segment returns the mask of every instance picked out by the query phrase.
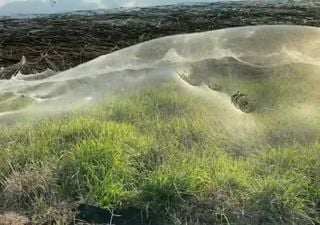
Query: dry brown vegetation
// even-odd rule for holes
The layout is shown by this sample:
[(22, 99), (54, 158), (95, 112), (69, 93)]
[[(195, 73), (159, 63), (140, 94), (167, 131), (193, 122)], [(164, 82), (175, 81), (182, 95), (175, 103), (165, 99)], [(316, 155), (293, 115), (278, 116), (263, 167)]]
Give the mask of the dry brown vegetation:
[(1, 185), (3, 186), (3, 192), (5, 200), (5, 204), (9, 208), (16, 208), (25, 207), (33, 204), (37, 201), (40, 196), (45, 196), (50, 194), (51, 184), (53, 181), (53, 175), (51, 171), (48, 167), (36, 168), (32, 167), (22, 171), (17, 171), (13, 170), (11, 175), (1, 181)]
[(27, 218), (23, 216), (17, 214), (17, 213), (12, 212), (8, 212), (1, 215), (0, 216), (0, 225), (30, 225), (32, 224), (30, 220)]

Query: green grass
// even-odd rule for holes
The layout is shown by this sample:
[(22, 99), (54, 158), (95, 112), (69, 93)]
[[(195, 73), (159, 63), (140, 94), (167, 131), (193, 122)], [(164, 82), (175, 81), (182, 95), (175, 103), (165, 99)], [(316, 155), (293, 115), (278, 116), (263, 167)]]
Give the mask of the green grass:
[(179, 87), (165, 85), (160, 87), (148, 87), (142, 90), (115, 97), (86, 112), (76, 113), (67, 117), (50, 119), (1, 128), (0, 151), (0, 212), (13, 211), (32, 217), (36, 223), (40, 223), (48, 212), (61, 203), (89, 202), (99, 206), (122, 212), (135, 210), (148, 215), (148, 222), (152, 224), (271, 224), (320, 224), (320, 145), (318, 140), (306, 145), (296, 143), (281, 147), (266, 147), (245, 155), (238, 155), (226, 150), (226, 146), (216, 138), (217, 132), (212, 124), (211, 110), (201, 98), (186, 95)]
[(12, 93), (5, 93), (0, 96), (0, 113), (12, 110), (16, 110), (21, 109), (27, 106), (33, 102), (34, 102), (33, 100), (27, 97), (23, 96), (16, 96)]

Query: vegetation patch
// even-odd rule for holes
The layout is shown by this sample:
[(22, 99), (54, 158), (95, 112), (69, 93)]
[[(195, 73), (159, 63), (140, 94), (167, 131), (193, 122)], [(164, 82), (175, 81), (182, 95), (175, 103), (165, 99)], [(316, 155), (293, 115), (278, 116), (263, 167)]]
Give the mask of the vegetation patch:
[(186, 95), (179, 87), (172, 85), (164, 85), (156, 88), (151, 87), (114, 97), (85, 112), (77, 113), (61, 118), (57, 118), (5, 127), (0, 130), (0, 203), (0, 224), (7, 224), (9, 218), (26, 221), (31, 220), (35, 225), (54, 220), (59, 224), (68, 224), (76, 218), (74, 210), (79, 203), (82, 209), (91, 209), (84, 204), (90, 204), (106, 209), (110, 216), (104, 216), (116, 224), (145, 224), (266, 224), (285, 224), (310, 225), (320, 223), (320, 145), (318, 141), (305, 145), (296, 143), (280, 147), (266, 147), (243, 156), (226, 150), (224, 145), (217, 143), (210, 110), (202, 99)]

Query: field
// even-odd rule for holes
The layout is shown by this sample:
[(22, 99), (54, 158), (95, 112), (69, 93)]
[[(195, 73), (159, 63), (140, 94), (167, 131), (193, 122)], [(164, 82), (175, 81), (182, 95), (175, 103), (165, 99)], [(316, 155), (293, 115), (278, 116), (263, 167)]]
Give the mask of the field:
[(42, 224), (49, 221), (55, 221), (59, 224), (68, 224), (74, 219), (74, 208), (77, 203), (88, 203), (110, 209), (110, 221), (116, 224), (279, 224), (319, 224), (320, 174), (320, 145), (318, 139), (308, 144), (295, 143), (279, 146), (262, 147), (259, 152), (247, 150), (245, 154), (231, 151), (224, 143), (216, 142), (218, 133), (212, 123), (210, 108), (203, 98), (185, 95), (180, 86), (164, 84), (158, 88), (150, 87), (117, 96), (102, 103), (91, 109), (66, 116), (62, 119), (53, 117), (37, 123), (33, 122), (20, 125), (15, 125), (1, 129), (0, 156), (0, 176), (1, 182), (0, 195), (3, 211), (13, 211), (32, 218), (35, 224)]
[[(72, 13), (14, 18), (0, 18), (0, 225), (53, 225), (90, 224), (147, 225), (320, 225), (320, 95), (319, 88), (320, 54), (319, 3), (314, 1), (272, 2), (239, 1), (234, 2), (168, 6), (112, 10), (83, 11)], [(198, 32), (232, 27), (243, 27), (202, 33), (181, 35), (152, 40), (167, 35)], [(284, 24), (306, 26), (255, 26)]]

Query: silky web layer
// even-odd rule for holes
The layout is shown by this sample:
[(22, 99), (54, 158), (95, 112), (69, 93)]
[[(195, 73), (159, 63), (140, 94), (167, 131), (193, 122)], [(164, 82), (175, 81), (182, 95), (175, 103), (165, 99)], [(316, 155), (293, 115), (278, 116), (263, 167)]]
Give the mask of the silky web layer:
[[(132, 89), (140, 89), (148, 85), (157, 85), (163, 82), (172, 82), (182, 87), (186, 94), (197, 95), (206, 99), (211, 110), (213, 123), (219, 131), (220, 139), (249, 142), (257, 142), (267, 131), (274, 130), (276, 135), (270, 138), (270, 143), (276, 139), (284, 140), (288, 137), (307, 140), (319, 137), (320, 107), (320, 28), (296, 26), (254, 26), (219, 30), (209, 32), (171, 36), (150, 41), (103, 56), (66, 71), (58, 73), (49, 70), (39, 74), (27, 75), (19, 74), (11, 79), (0, 81), (0, 125), (9, 121), (25, 121), (70, 111), (78, 107), (82, 108), (95, 103), (109, 95), (116, 95)], [(248, 113), (242, 111), (229, 99), (236, 93), (241, 93), (248, 97), (253, 105), (253, 110)]]

